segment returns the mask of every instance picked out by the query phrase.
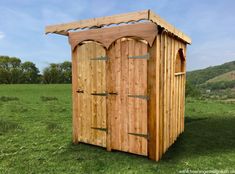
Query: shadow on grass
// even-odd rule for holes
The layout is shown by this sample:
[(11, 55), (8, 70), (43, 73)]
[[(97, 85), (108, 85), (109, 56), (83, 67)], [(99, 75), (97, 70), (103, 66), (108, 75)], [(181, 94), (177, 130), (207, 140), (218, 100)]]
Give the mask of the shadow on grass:
[(207, 117), (196, 118), (186, 117), (185, 118), (185, 124), (190, 123), (197, 121), (200, 121), (208, 119)]
[(106, 148), (104, 148), (88, 144), (80, 143), (77, 145), (70, 143), (65, 148), (64, 152), (60, 154), (60, 158), (66, 158), (65, 160), (69, 161), (70, 160), (75, 161), (80, 167), (82, 173), (92, 173), (96, 170), (96, 173), (124, 173), (127, 171), (134, 171), (129, 173), (136, 173), (136, 171), (139, 171), (144, 170), (144, 171), (148, 170), (142, 167), (145, 165), (149, 166), (149, 171), (156, 163), (143, 156), (128, 153), (112, 150), (112, 152), (110, 152), (106, 151)]
[(72, 143), (68, 144), (64, 151), (59, 155), (62, 155), (62, 158), (68, 158), (71, 160), (76, 161), (82, 166), (82, 170), (84, 173), (88, 173), (94, 170), (98, 172), (113, 170), (114, 171), (120, 169), (133, 171), (140, 170), (141, 172), (143, 166), (147, 170), (157, 172), (160, 164), (161, 165), (175, 164), (179, 161), (183, 159), (188, 159), (199, 156), (203, 155), (220, 154), (226, 151), (229, 152), (235, 150), (235, 118), (231, 117), (224, 117), (216, 118), (207, 118), (191, 119), (186, 123), (185, 127), (185, 131), (164, 155), (160, 162), (158, 163), (150, 160), (146, 157), (117, 151), (107, 152), (105, 148), (84, 144), (73, 145)]
[(186, 119), (185, 130), (184, 132), (178, 139), (170, 148), (164, 156), (162, 160), (169, 160), (171, 159), (176, 160), (180, 159), (194, 156), (199, 155), (208, 155), (217, 153), (218, 154), (235, 150), (235, 117), (230, 117), (202, 118), (190, 119)]

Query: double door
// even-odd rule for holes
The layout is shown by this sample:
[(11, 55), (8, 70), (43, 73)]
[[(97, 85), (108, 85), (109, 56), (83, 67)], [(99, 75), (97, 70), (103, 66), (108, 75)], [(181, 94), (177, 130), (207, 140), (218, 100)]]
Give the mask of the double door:
[(95, 42), (89, 42), (77, 47), (76, 51), (77, 65), (77, 71), (76, 75), (77, 83), (77, 91), (76, 95), (77, 107), (78, 141), (122, 151), (143, 155), (147, 155), (147, 144), (148, 140), (147, 123), (147, 102), (148, 98), (147, 93), (147, 63), (148, 55), (147, 44), (142, 41), (127, 38), (123, 38), (115, 41), (107, 51), (99, 44)]

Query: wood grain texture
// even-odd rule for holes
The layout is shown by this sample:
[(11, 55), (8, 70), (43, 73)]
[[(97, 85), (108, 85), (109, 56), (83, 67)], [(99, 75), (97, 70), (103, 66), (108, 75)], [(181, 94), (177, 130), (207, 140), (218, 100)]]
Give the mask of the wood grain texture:
[(77, 50), (77, 85), (75, 90), (84, 91), (83, 93), (77, 93), (77, 102), (78, 128), (79, 126), (78, 135), (78, 141), (106, 147), (106, 132), (95, 129), (93, 128), (106, 128), (106, 97), (102, 96), (94, 95), (90, 95), (93, 93), (102, 93), (106, 92), (106, 67), (105, 61), (101, 60), (90, 60), (93, 58), (102, 56), (106, 56), (104, 48), (97, 43), (93, 42), (94, 43), (88, 43), (76, 48)]
[[(159, 91), (160, 95), (159, 100), (159, 121), (160, 133), (159, 137), (160, 141), (159, 149), (157, 149), (160, 157), (165, 153), (168, 148), (172, 145), (179, 135), (183, 132), (184, 128), (184, 115), (185, 83), (185, 72), (179, 72), (175, 73), (175, 69), (178, 67), (177, 59), (179, 55), (178, 52), (183, 49), (184, 50), (186, 49), (186, 45), (181, 40), (177, 40), (174, 36), (165, 31), (156, 37), (160, 39), (160, 57), (159, 76), (160, 80), (159, 85)], [(180, 70), (185, 70), (185, 68), (180, 68)]]
[(134, 135), (132, 134), (147, 134), (147, 102), (143, 99), (136, 98), (132, 97), (128, 97), (129, 94), (134, 95), (147, 95), (147, 60), (143, 59), (128, 59), (129, 56), (145, 55), (147, 52), (147, 45), (143, 43), (136, 40), (123, 38), (114, 42), (108, 51), (109, 59), (107, 66), (107, 70), (113, 70), (112, 74), (108, 76), (107, 84), (112, 81), (113, 84), (108, 85), (108, 90), (117, 92), (119, 94), (114, 97), (110, 96), (108, 100), (110, 104), (108, 107), (108, 111), (110, 118), (112, 127), (111, 128), (112, 135), (111, 136), (111, 148), (114, 149), (128, 152), (143, 155), (147, 155), (147, 140), (146, 138)]
[(78, 88), (78, 83), (77, 85), (78, 80), (77, 67), (77, 50), (74, 50), (72, 53), (72, 85), (73, 83), (72, 88), (73, 110), (72, 114), (73, 114), (72, 124), (73, 126), (73, 143), (77, 144), (79, 139), (78, 137), (79, 131), (79, 127), (78, 112), (78, 105), (80, 105), (78, 99), (77, 92), (76, 92)]
[(61, 24), (54, 25), (50, 25), (45, 28), (45, 33), (53, 33), (58, 34), (67, 35), (69, 30), (73, 30), (87, 28), (91, 28), (98, 27), (98, 28), (109, 25), (114, 24), (126, 23), (131, 22), (137, 22), (141, 20), (149, 20), (166, 29), (168, 32), (173, 34), (185, 42), (191, 44), (191, 38), (172, 25), (167, 22), (158, 15), (153, 12), (150, 10), (144, 10), (142, 11), (129, 13), (110, 16), (103, 17), (84, 20), (80, 20), (80, 21)]
[(101, 27), (105, 25), (116, 24), (122, 23), (125, 22), (137, 21), (143, 19), (148, 19), (148, 10), (144, 10), (142, 11), (129, 13), (121, 14), (116, 15), (90, 19), (82, 20), (74, 22), (67, 23), (54, 25), (50, 25), (46, 27), (45, 32), (46, 33), (62, 32), (70, 30), (78, 29), (83, 28), (91, 28), (95, 26), (97, 27)]
[(155, 24), (148, 22), (149, 23), (144, 23), (132, 24), (107, 28), (95, 29), (77, 32), (70, 32), (69, 35), (69, 41), (73, 50), (77, 45), (83, 41), (92, 40), (92, 41), (96, 41), (100, 43), (105, 47), (108, 49), (111, 44), (116, 40), (123, 37), (137, 37), (137, 38), (146, 40), (149, 44), (151, 46), (157, 34), (157, 28)]
[[(175, 72), (178, 65), (177, 60), (179, 50), (183, 50), (185, 59), (186, 44), (163, 30), (156, 38), (151, 48), (144, 42), (134, 38), (121, 38), (112, 43), (107, 51), (101, 44), (94, 42), (87, 42), (74, 48), (72, 56), (73, 74), (73, 143), (83, 142), (104, 147), (109, 151), (113, 149), (132, 153), (147, 156), (151, 159), (158, 161), (170, 146), (174, 143), (177, 138), (184, 130), (185, 78), (185, 71), (181, 72)], [(115, 93), (118, 95), (109, 95), (105, 96), (91, 95), (91, 93)], [(107, 61), (103, 60), (90, 60), (101, 56), (108, 57)], [(149, 96), (149, 101), (142, 98), (135, 97), (136, 95)], [(102, 130), (92, 129), (92, 127), (101, 128), (107, 128), (107, 132)], [(145, 59), (144, 55), (149, 54), (149, 59)], [(84, 93), (76, 93), (77, 90), (84, 91)]]
[(183, 41), (184, 41), (189, 44), (191, 44), (192, 41), (190, 37), (185, 34), (163, 19), (157, 14), (150, 10), (149, 13), (149, 20), (153, 21), (154, 22), (158, 25), (162, 27), (170, 33), (176, 36)]

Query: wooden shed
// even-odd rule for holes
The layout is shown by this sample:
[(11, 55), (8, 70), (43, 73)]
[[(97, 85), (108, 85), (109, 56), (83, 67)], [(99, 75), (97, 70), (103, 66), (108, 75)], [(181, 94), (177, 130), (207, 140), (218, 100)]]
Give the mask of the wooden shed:
[(177, 138), (184, 130), (185, 79), (186, 49), (187, 44), (191, 44), (191, 39), (186, 35), (149, 10), (85, 20), (63, 24), (47, 26), (45, 32), (48, 33), (54, 33), (68, 36), (72, 54), (72, 84), (73, 106), (73, 142), (77, 143), (81, 142), (104, 147), (109, 151), (117, 150), (147, 156), (151, 159), (158, 161), (170, 146), (175, 142)]

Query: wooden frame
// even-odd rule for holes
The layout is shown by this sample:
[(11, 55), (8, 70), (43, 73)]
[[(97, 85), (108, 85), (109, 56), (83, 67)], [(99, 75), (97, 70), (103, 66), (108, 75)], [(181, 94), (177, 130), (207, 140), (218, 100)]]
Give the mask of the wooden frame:
[[(184, 110), (185, 88), (186, 75), (184, 66), (183, 72), (176, 72), (177, 58), (186, 62), (186, 46), (191, 40), (160, 18), (148, 10), (148, 17), (153, 21), (158, 21), (158, 23), (148, 22), (123, 25), (107, 28), (100, 28), (83, 31), (73, 32), (68, 32), (69, 42), (71, 44), (72, 58), (72, 70), (73, 118), (73, 143), (83, 142), (104, 147), (109, 151), (113, 149), (137, 154), (147, 156), (153, 160), (158, 161), (170, 146), (175, 142), (177, 138), (184, 130)], [(61, 28), (87, 27), (95, 24), (99, 26), (109, 22), (120, 23), (120, 21), (135, 21), (139, 19), (145, 19), (146, 15), (146, 11), (114, 16), (114, 18), (108, 17), (90, 20), (63, 26), (60, 25), (56, 27), (47, 29), (47, 31), (61, 32)], [(168, 30), (174, 31), (179, 36), (177, 36)], [(159, 26), (159, 23), (166, 27)]]
[(185, 34), (161, 18), (161, 17), (150, 10), (144, 10), (142, 11), (129, 13), (116, 15), (90, 19), (77, 21), (78, 22), (64, 23), (66, 24), (51, 25), (46, 27), (45, 32), (46, 34), (51, 33), (59, 34), (64, 35), (68, 35), (68, 34), (70, 30), (74, 30), (88, 28), (95, 28), (93, 27), (99, 28), (107, 25), (124, 23), (133, 22), (137, 22), (143, 20), (147, 20), (151, 21), (155, 23), (174, 35), (179, 38), (183, 41), (189, 44), (191, 44), (191, 39)]

